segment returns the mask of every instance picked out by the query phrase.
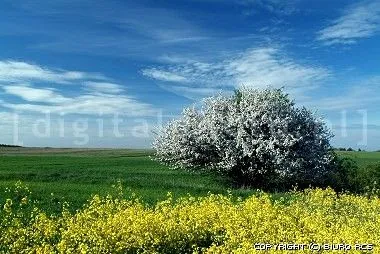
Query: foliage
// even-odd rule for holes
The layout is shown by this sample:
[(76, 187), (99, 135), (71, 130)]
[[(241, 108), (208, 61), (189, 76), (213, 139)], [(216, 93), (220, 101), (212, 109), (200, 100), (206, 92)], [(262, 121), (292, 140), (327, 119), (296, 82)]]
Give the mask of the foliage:
[(376, 163), (366, 166), (365, 168), (361, 168), (358, 172), (357, 176), (356, 181), (357, 186), (359, 186), (361, 192), (367, 192), (373, 189), (378, 189), (378, 187), (380, 183), (380, 163)]
[(330, 165), (332, 169), (326, 179), (325, 187), (326, 186), (334, 187), (333, 188), (338, 191), (342, 191), (346, 190), (347, 191), (360, 192), (363, 190), (357, 179), (359, 171), (359, 168), (356, 162), (352, 158), (344, 157), (340, 157), (334, 153), (333, 159), (334, 158)]
[(327, 178), (326, 186), (330, 186), (339, 191), (348, 191), (358, 193), (367, 193), (377, 189), (380, 182), (380, 162), (372, 162), (367, 158), (366, 165), (362, 162), (360, 166), (358, 165), (357, 161), (350, 157), (334, 155), (334, 159), (331, 164), (333, 169), (330, 174)]
[(15, 145), (1, 144), (0, 143), (0, 147), (13, 148), (21, 148), (21, 146)]
[[(380, 237), (380, 199), (376, 196), (357, 196), (349, 194), (337, 194), (331, 189), (308, 189), (303, 192), (295, 191), (291, 193), (293, 198), (288, 200), (272, 200), (271, 196), (262, 192), (245, 200), (237, 199), (232, 196), (214, 195), (198, 198), (189, 196), (174, 201), (169, 193), (166, 200), (159, 202), (153, 207), (147, 207), (132, 195), (129, 199), (122, 199), (109, 196), (104, 198), (95, 195), (81, 210), (71, 213), (64, 209), (59, 216), (49, 216), (43, 211), (38, 209), (27, 196), (18, 201), (8, 199), (0, 212), (0, 253), (7, 253), (250, 253), (263, 252), (254, 248), (256, 243), (268, 243), (272, 244), (287, 243), (311, 244), (342, 243), (354, 245), (358, 243), (370, 243), (375, 245), (374, 253), (379, 253)], [(31, 206), (33, 209), (23, 212), (21, 207)], [(312, 253), (305, 250), (296, 253)], [(360, 253), (362, 252), (353, 250), (349, 253)], [(277, 253), (273, 248), (269, 253)]]
[(263, 90), (247, 89), (241, 89), (232, 96), (219, 96), (206, 99), (200, 111), (193, 107), (184, 109), (182, 117), (169, 123), (156, 138), (153, 144), (157, 159), (174, 167), (199, 170), (208, 169), (230, 177), (239, 185), (248, 185), (266, 189), (276, 188), (281, 189), (288, 188), (295, 184), (303, 188), (310, 185), (321, 186), (330, 172), (330, 163), (333, 159), (330, 150), (329, 140), (332, 136), (321, 119), (317, 118), (312, 112), (303, 107), (298, 109), (293, 102), (281, 89), (267, 89)]

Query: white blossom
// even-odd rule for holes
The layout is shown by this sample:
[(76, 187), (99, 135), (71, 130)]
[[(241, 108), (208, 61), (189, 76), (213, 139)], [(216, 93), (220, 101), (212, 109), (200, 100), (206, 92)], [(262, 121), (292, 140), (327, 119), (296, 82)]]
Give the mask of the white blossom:
[(330, 147), (329, 140), (332, 136), (325, 126), (322, 120), (318, 118), (310, 111), (305, 108), (298, 108), (281, 89), (266, 89), (262, 90), (243, 88), (235, 96), (218, 96), (205, 99), (202, 108), (198, 110), (194, 107), (184, 109), (182, 117), (172, 121), (158, 134), (153, 144), (158, 160), (178, 168), (185, 168), (195, 170), (212, 170), (231, 177), (243, 184), (251, 184), (262, 185), (283, 182), (290, 182), (304, 184), (308, 184), (320, 181), (327, 173), (332, 158), (329, 152)]

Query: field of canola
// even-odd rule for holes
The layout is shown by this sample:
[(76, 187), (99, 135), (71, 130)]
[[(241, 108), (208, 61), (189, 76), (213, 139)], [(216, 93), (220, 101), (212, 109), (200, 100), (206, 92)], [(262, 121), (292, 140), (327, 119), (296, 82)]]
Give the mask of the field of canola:
[[(29, 190), (24, 186), (17, 184), (12, 191), (14, 195), (14, 199), (7, 199), (1, 213), (0, 253), (6, 253), (265, 253), (257, 248), (259, 244), (307, 244), (303, 250), (299, 250), (295, 253), (316, 253), (308, 248), (310, 243), (321, 245), (346, 244), (354, 247), (348, 252), (341, 250), (336, 253), (364, 253), (354, 248), (355, 244), (370, 244), (374, 247), (370, 253), (380, 253), (380, 198), (375, 195), (359, 196), (348, 194), (337, 194), (331, 189), (324, 190), (318, 189), (291, 193), (292, 199), (272, 199), (269, 194), (259, 193), (243, 200), (230, 195), (210, 195), (203, 197), (193, 197), (189, 196), (174, 200), (171, 196), (153, 206), (147, 206), (133, 196), (129, 198), (120, 198), (124, 195), (103, 197), (93, 196), (83, 208), (73, 212), (63, 209), (63, 213), (56, 215), (48, 215), (37, 207), (28, 197)], [(272, 247), (266, 253), (276, 253), (285, 252)]]

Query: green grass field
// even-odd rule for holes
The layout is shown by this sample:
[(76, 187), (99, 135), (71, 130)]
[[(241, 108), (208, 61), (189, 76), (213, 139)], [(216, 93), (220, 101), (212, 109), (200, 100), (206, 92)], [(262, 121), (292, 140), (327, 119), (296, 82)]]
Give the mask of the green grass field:
[[(5, 188), (10, 187), (20, 180), (32, 190), (32, 198), (41, 201), (41, 206), (53, 208), (58, 205), (58, 201), (68, 201), (74, 209), (79, 208), (93, 194), (105, 195), (116, 191), (112, 186), (120, 180), (125, 190), (142, 198), (144, 202), (151, 203), (165, 198), (168, 192), (172, 192), (174, 197), (184, 196), (188, 193), (196, 196), (205, 195), (209, 192), (216, 193), (227, 193), (228, 187), (221, 178), (204, 174), (193, 174), (179, 170), (173, 170), (150, 159), (152, 152), (147, 150), (79, 149), (49, 149), (1, 148), (0, 153), (0, 193), (4, 193)], [(241, 190), (232, 190), (235, 194), (243, 196), (249, 195), (253, 191)]]
[(376, 163), (380, 161), (380, 152), (368, 152), (360, 151), (362, 152), (352, 151), (338, 151), (337, 153), (341, 156), (350, 158), (356, 161), (359, 167), (363, 167)]
[[(58, 201), (68, 201), (74, 209), (80, 208), (84, 202), (94, 194), (105, 195), (116, 191), (111, 187), (120, 180), (127, 191), (134, 193), (148, 203), (153, 203), (157, 200), (164, 199), (168, 192), (172, 192), (174, 197), (184, 196), (188, 193), (195, 196), (205, 195), (209, 192), (226, 194), (229, 187), (220, 177), (204, 174), (194, 174), (179, 170), (173, 170), (154, 161), (148, 157), (153, 153), (148, 150), (106, 149), (52, 149), (30, 148), (0, 148), (0, 193), (4, 193), (5, 188), (9, 187), (19, 180), (31, 188), (33, 198), (39, 200), (42, 206), (54, 209), (59, 206)], [(350, 157), (357, 161), (359, 165), (363, 166), (380, 161), (380, 152), (338, 152), (342, 156)], [(233, 194), (244, 197), (255, 192), (251, 190), (231, 190)], [(0, 195), (0, 201), (5, 198)]]

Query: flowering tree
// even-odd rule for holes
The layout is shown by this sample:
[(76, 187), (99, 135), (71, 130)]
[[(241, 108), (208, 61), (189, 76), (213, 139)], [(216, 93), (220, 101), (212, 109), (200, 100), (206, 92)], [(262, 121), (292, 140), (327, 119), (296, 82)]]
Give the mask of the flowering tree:
[(332, 168), (330, 165), (333, 158), (329, 141), (332, 136), (325, 126), (321, 119), (317, 118), (313, 113), (305, 108), (298, 108), (290, 98), (280, 89), (267, 89), (261, 90), (245, 88), (237, 91), (234, 96), (218, 96), (205, 99), (202, 108), (198, 110), (194, 107), (184, 109), (182, 117), (172, 121), (158, 134), (153, 144), (158, 160), (174, 167), (195, 170), (211, 170), (230, 177), (238, 184), (266, 188), (277, 186), (289, 186), (295, 184), (304, 187), (311, 185), (323, 185)]

